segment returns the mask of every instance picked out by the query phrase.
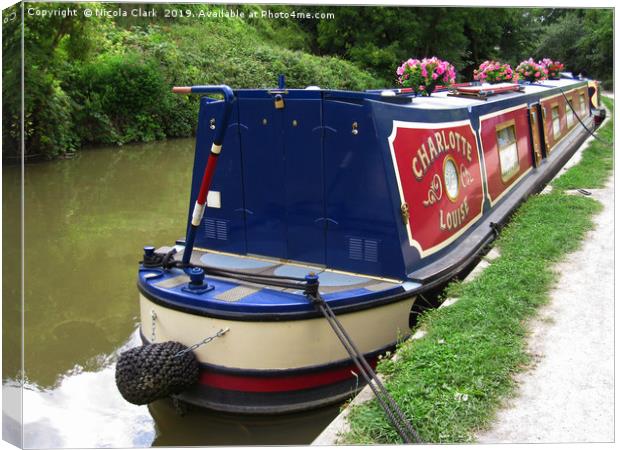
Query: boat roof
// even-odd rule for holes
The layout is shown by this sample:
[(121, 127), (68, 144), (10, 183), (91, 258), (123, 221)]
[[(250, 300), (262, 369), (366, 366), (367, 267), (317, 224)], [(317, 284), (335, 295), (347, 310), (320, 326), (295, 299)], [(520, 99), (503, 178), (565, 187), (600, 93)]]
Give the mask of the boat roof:
[[(547, 80), (537, 83), (518, 83), (520, 90), (516, 92), (504, 92), (480, 98), (465, 96), (457, 96), (451, 95), (453, 89), (445, 89), (433, 92), (432, 96), (417, 96), (412, 93), (398, 93), (399, 89), (376, 89), (364, 91), (352, 91), (325, 89), (315, 86), (310, 86), (305, 89), (274, 88), (270, 89), (235, 89), (235, 94), (242, 98), (269, 98), (275, 94), (281, 93), (301, 99), (336, 99), (361, 102), (365, 100), (394, 104), (408, 108), (419, 109), (447, 110), (458, 108), (466, 108), (534, 95), (539, 96), (546, 93), (553, 95), (566, 88), (576, 87), (585, 84), (589, 80), (567, 79)], [(505, 83), (492, 85), (475, 82), (465, 85), (471, 88), (479, 87), (484, 90), (494, 90), (501, 86), (517, 86), (517, 84)]]
[[(428, 97), (411, 97), (411, 105), (406, 105), (412, 108), (427, 109), (449, 109), (467, 107), (503, 101), (510, 99), (521, 97), (528, 94), (541, 94), (559, 88), (569, 88), (575, 86), (580, 80), (568, 79), (562, 79), (558, 80), (546, 80), (542, 83), (538, 84), (521, 84), (522, 90), (517, 92), (507, 92), (489, 96), (486, 98), (480, 98), (450, 95), (449, 90), (434, 93)], [(494, 85), (479, 85), (483, 88), (493, 89)], [(510, 85), (506, 83), (502, 85)]]

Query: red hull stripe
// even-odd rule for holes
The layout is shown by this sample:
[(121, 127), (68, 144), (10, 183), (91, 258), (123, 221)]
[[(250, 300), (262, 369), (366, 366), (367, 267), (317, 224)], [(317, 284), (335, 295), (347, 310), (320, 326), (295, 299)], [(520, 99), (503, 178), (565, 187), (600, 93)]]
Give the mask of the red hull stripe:
[[(250, 392), (277, 392), (294, 391), (327, 385), (339, 382), (354, 377), (353, 372), (358, 373), (357, 368), (352, 365), (334, 369), (311, 373), (296, 375), (251, 376), (217, 373), (207, 370), (201, 372), (200, 383), (209, 387), (227, 390)], [(368, 361), (371, 366), (375, 367), (376, 359)]]

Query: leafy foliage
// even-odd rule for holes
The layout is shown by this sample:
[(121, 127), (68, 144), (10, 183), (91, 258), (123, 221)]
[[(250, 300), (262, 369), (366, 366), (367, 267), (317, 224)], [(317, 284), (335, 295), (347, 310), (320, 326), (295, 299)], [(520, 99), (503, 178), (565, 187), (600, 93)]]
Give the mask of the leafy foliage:
[(75, 75), (67, 85), (67, 89), (72, 89), (77, 102), (81, 105), (76, 113), (77, 122), (87, 126), (80, 129), (82, 141), (89, 143), (116, 143), (120, 144), (137, 141), (150, 141), (164, 138), (166, 134), (162, 125), (162, 113), (166, 114), (165, 108), (161, 108), (161, 99), (166, 96), (166, 84), (158, 67), (151, 61), (141, 61), (140, 56), (134, 53), (105, 55), (91, 62), (78, 67)]
[[(204, 19), (181, 17), (171, 20), (164, 17), (164, 10), (171, 7), (194, 13), (218, 10), (222, 5), (186, 4), (142, 4), (143, 8), (157, 10), (157, 18), (94, 16), (85, 21), (82, 16), (83, 9), (119, 8), (117, 4), (83, 3), (63, 5), (78, 10), (78, 18), (26, 16), (24, 27), (25, 67), (25, 156), (40, 155), (50, 158), (93, 144), (117, 144), (191, 135), (195, 130), (198, 98), (172, 95), (170, 86), (227, 82), (232, 88), (273, 87), (280, 73), (286, 74), (288, 87), (316, 85), (326, 88), (358, 90), (396, 85), (394, 67), (410, 57), (437, 56), (454, 64), (460, 81), (471, 80), (473, 72), (484, 59), (500, 59), (514, 65), (529, 54), (570, 62), (568, 69), (578, 71), (588, 68), (591, 76), (611, 81), (612, 55), (612, 10), (522, 9), (513, 8), (381, 7), (306, 6), (304, 12), (331, 14), (322, 20), (269, 20), (260, 18), (261, 5), (236, 5), (246, 18)], [(3, 26), (3, 158), (20, 154), (21, 78), (21, 25), (17, 19)], [(269, 5), (271, 12), (289, 12), (301, 9), (297, 6)], [(56, 3), (35, 3), (38, 9), (57, 9)], [(5, 14), (20, 13), (17, 5), (5, 10)]]
[(583, 73), (589, 77), (601, 79), (606, 89), (611, 89), (613, 85), (612, 75), (613, 61), (613, 9), (585, 9), (583, 10), (550, 10), (543, 16), (548, 24), (544, 29), (535, 52), (538, 57), (544, 57), (548, 55), (554, 59), (558, 59), (564, 63), (567, 69), (575, 74)]

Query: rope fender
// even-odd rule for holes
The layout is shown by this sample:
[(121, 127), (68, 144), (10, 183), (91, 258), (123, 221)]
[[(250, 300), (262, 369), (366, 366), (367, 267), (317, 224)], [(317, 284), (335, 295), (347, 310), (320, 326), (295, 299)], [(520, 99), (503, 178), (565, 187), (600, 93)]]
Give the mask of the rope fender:
[(142, 405), (180, 393), (198, 382), (199, 374), (199, 364), (193, 352), (179, 342), (168, 341), (133, 348), (121, 354), (116, 365), (115, 379), (117, 387), (124, 399), (133, 404)]

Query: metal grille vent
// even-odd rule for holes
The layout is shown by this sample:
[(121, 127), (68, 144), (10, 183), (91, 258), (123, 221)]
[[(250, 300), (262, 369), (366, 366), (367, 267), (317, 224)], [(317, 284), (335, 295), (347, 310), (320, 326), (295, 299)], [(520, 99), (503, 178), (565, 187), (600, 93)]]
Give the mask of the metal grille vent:
[(363, 239), (357, 238), (349, 238), (349, 258), (353, 260), (363, 260)]
[(348, 247), (349, 259), (360, 261), (374, 262), (378, 262), (379, 242), (376, 240), (353, 237), (348, 237)]
[(371, 262), (378, 262), (378, 242), (375, 240), (369, 240), (367, 239), (363, 242), (365, 243), (364, 248), (364, 260)]
[(211, 219), (204, 219), (205, 233), (207, 238), (211, 239), (224, 240), (228, 240), (228, 221), (223, 220)]

